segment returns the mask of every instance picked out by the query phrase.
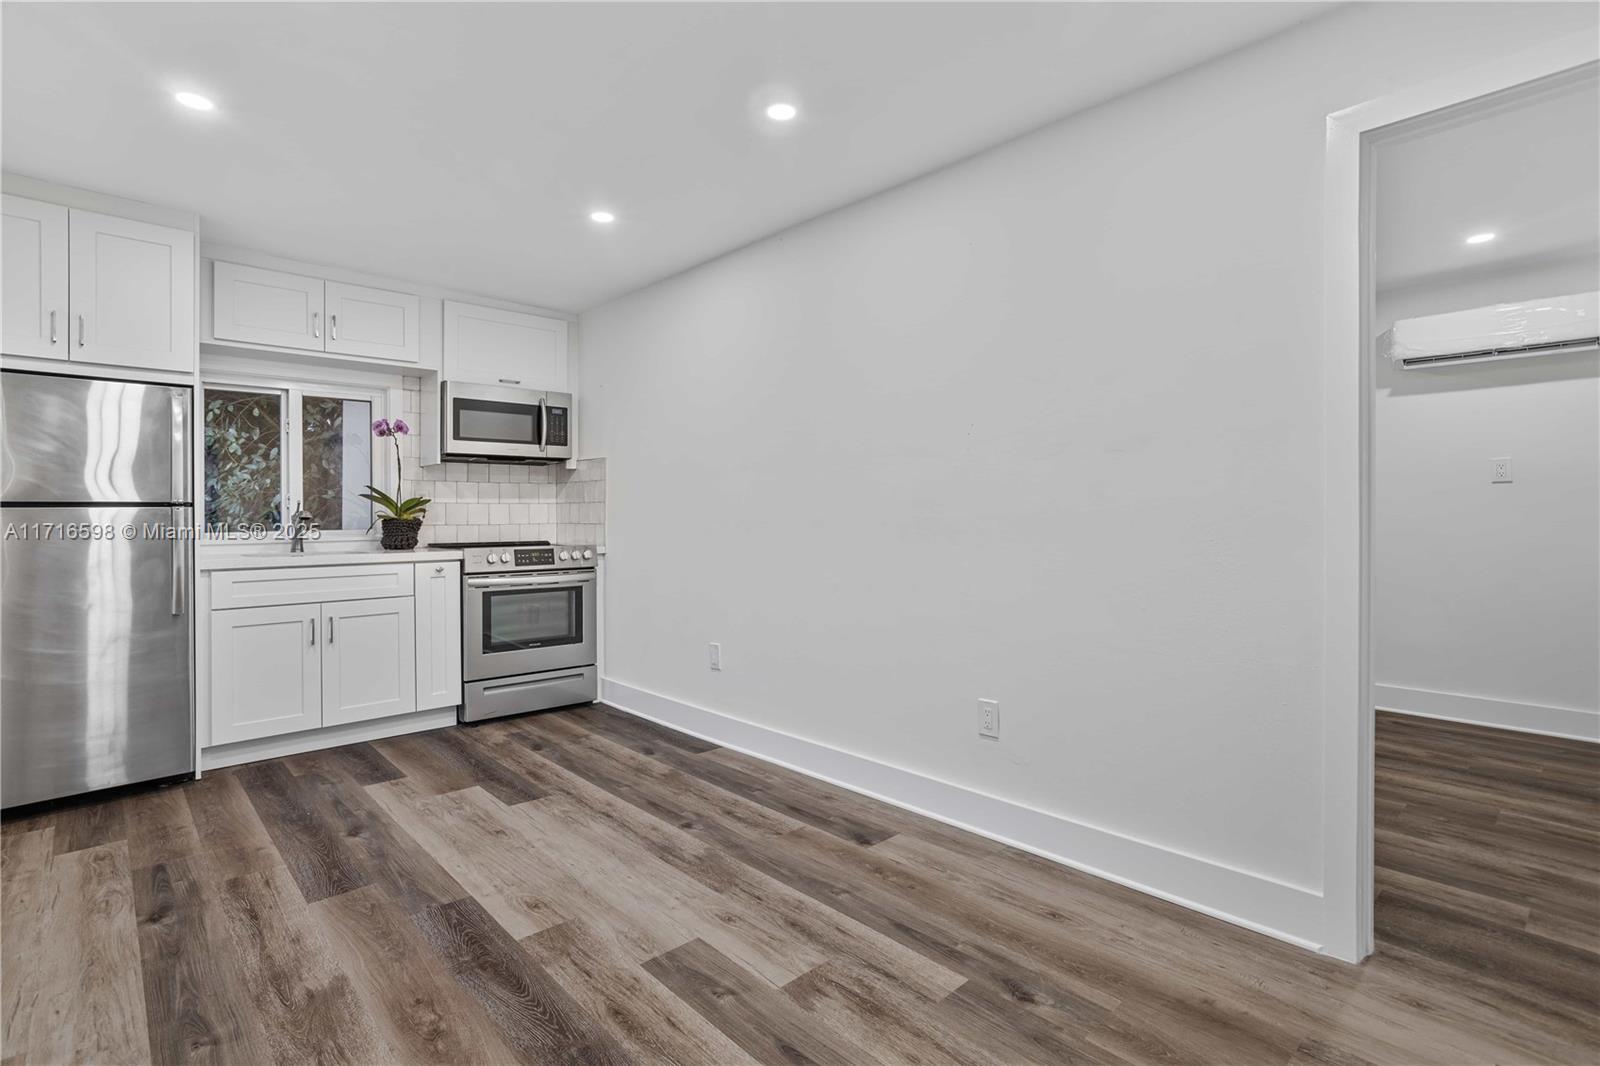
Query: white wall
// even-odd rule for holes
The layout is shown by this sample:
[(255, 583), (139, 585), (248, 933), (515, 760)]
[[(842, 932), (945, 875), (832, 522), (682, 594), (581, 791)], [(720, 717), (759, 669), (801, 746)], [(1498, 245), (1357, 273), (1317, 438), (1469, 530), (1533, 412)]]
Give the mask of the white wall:
[[(646, 702), (657, 715), (807, 755), (834, 748), (1011, 804), (973, 803), (968, 823), (1310, 944), (1321, 938), (1321, 622), (1320, 239), (1326, 114), (1470, 62), (1569, 32), (1595, 33), (1596, 10), (1574, 5), (1360, 5), (702, 266), (582, 316), (583, 452), (609, 457), (606, 670), (613, 698)], [(910, 799), (906, 776), (836, 759), (835, 776), (933, 808), (949, 790)], [(1001, 700), (1000, 742), (976, 736), (978, 697)], [(706, 642), (722, 641), (724, 671), (707, 670)]]
[[(1592, 353), (1401, 372), (1385, 363), (1378, 368), (1374, 426), (1373, 596), (1374, 683), (1379, 707), (1600, 740), (1600, 498), (1600, 355)], [(1600, 287), (1600, 261), (1590, 254), (1555, 262), (1475, 273), (1455, 280), (1379, 293), (1377, 330), (1398, 319)], [(1513, 483), (1490, 483), (1490, 460), (1503, 455), (1513, 458)], [(1587, 196), (1600, 185), (1591, 174)]]

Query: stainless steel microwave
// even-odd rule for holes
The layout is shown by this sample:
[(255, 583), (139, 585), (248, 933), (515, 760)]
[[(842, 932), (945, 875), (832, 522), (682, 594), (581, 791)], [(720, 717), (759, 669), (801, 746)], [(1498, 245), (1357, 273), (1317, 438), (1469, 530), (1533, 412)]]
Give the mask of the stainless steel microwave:
[(543, 462), (562, 461), (573, 457), (571, 394), (453, 381), (440, 384), (441, 451), (444, 461)]

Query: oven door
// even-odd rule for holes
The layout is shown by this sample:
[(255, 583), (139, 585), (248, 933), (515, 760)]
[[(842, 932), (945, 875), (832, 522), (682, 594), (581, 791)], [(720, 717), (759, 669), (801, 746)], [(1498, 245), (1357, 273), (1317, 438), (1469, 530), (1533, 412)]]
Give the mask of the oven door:
[(519, 460), (538, 460), (550, 458), (546, 448), (546, 393), (538, 391), (450, 381), (440, 385), (442, 451), (445, 458), (473, 458)]
[(596, 663), (595, 571), (469, 576), (464, 582), (465, 680), (474, 681), (590, 665)]

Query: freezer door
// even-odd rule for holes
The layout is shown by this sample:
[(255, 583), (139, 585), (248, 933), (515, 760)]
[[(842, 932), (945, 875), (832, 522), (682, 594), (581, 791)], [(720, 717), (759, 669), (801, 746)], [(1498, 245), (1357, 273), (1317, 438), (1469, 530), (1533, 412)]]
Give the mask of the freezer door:
[(0, 425), (0, 499), (8, 503), (190, 503), (190, 388), (9, 371), (0, 375), (0, 396), (4, 417)]
[[(5, 626), (0, 648), (0, 806), (6, 807), (189, 772), (193, 770), (190, 598), (187, 577), (191, 541), (159, 538), (160, 528), (189, 522), (189, 508), (3, 508), (0, 513), (5, 541), (0, 547), (0, 612)], [(110, 537), (68, 538), (42, 533), (55, 526), (115, 530)], [(129, 525), (135, 536), (122, 536)]]

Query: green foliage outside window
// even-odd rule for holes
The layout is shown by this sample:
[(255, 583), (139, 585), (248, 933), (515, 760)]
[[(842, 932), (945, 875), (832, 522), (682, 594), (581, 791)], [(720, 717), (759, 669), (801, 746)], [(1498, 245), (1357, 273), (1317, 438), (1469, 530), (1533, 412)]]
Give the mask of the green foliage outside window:
[(281, 525), (282, 513), (281, 496), (282, 414), (279, 394), (207, 389), (205, 395), (205, 520), (208, 527), (242, 532), (257, 524), (273, 529)]

